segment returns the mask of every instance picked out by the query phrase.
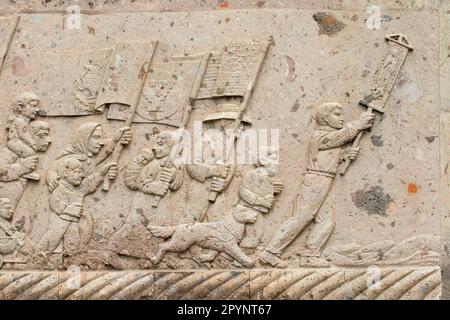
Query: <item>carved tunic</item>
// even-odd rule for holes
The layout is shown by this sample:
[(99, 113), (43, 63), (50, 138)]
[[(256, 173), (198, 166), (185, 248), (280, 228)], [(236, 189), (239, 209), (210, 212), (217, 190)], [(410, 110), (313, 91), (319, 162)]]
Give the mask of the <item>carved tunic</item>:
[(53, 193), (50, 194), (49, 199), (50, 207), (53, 211), (59, 215), (61, 219), (69, 221), (78, 222), (81, 217), (75, 217), (64, 212), (69, 205), (73, 204), (77, 204), (82, 205), (85, 195), (95, 192), (98, 185), (102, 180), (102, 177), (97, 174), (95, 174), (84, 179), (80, 186), (73, 186), (65, 181), (60, 181), (60, 183)]
[(272, 179), (268, 176), (260, 173), (256, 170), (252, 170), (246, 173), (241, 183), (239, 191), (239, 195), (241, 199), (240, 203), (246, 206), (256, 210), (263, 213), (268, 213), (270, 209), (261, 205), (261, 200), (266, 196), (272, 196), (275, 194)]
[(332, 177), (336, 176), (337, 169), (342, 158), (342, 151), (341, 147), (352, 140), (359, 132), (355, 123), (356, 122), (349, 122), (341, 129), (336, 129), (326, 126), (320, 126), (313, 132), (311, 142), (309, 154), (308, 173), (312, 173)]

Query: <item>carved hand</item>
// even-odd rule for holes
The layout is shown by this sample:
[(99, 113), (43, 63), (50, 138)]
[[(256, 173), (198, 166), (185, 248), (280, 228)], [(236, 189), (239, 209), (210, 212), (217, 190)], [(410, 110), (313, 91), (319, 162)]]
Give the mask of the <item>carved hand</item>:
[(175, 173), (176, 169), (174, 168), (170, 168), (164, 167), (160, 175), (160, 180), (168, 185), (170, 184)]
[(58, 187), (59, 183), (59, 178), (56, 172), (50, 171), (47, 174), (47, 181), (48, 187), (50, 192), (52, 192)]
[(272, 180), (272, 184), (274, 188), (274, 192), (276, 193), (280, 193), (282, 191), (283, 187), (283, 183), (279, 179), (273, 178)]
[(157, 183), (156, 181), (154, 187), (152, 191), (157, 195), (163, 197), (166, 193), (168, 189), (167, 184), (161, 181), (158, 181)]
[(77, 204), (77, 203), (75, 204), (71, 204), (67, 206), (64, 210), (64, 213), (77, 218), (80, 218), (83, 212), (83, 209), (81, 204)]
[(371, 112), (367, 111), (363, 113), (362, 113), (358, 121), (359, 123), (359, 128), (360, 130), (364, 130), (369, 128), (373, 126), (373, 123), (375, 118), (375, 114)]
[(132, 138), (132, 133), (130, 129), (130, 127), (126, 126), (119, 128), (116, 134), (116, 136), (115, 140), (120, 142), (120, 143), (124, 145), (128, 145), (131, 142)]
[(259, 204), (260, 205), (266, 208), (271, 208), (275, 199), (275, 197), (271, 195), (267, 195), (269, 196), (262, 197)]
[(117, 167), (117, 163), (113, 162), (107, 164), (105, 164), (102, 169), (101, 171), (102, 175), (107, 175), (107, 179), (112, 180), (113, 180), (117, 177), (118, 171)]
[(39, 157), (37, 156), (33, 156), (19, 160), (24, 168), (29, 172), (30, 172), (36, 169), (38, 163)]
[(214, 177), (213, 178), (211, 182), (210, 190), (217, 192), (222, 192), (225, 188), (225, 180), (224, 178)]
[(213, 177), (226, 178), (230, 169), (230, 166), (228, 165), (215, 165), (209, 169), (209, 173), (208, 175), (209, 177)]
[(347, 155), (349, 160), (355, 160), (359, 153), (360, 149), (359, 147), (352, 147), (349, 151)]

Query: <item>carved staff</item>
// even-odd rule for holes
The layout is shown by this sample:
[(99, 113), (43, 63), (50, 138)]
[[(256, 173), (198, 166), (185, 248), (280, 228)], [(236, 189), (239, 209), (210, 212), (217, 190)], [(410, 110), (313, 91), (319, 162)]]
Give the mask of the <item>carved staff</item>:
[[(175, 143), (176, 147), (175, 151), (170, 155), (169, 162), (166, 166), (169, 168), (173, 168), (174, 166), (173, 160), (181, 155), (183, 151), (183, 133), (187, 125), (192, 109), (192, 107), (195, 103), (195, 98), (200, 90), (201, 82), (206, 70), (211, 54), (212, 53), (208, 53), (202, 57), (197, 75), (192, 85), (191, 91), (186, 101), (184, 101), (184, 106), (183, 113), (180, 124), (179, 129), (180, 135)], [(158, 207), (162, 196), (155, 195), (153, 199), (152, 207)], [(169, 189), (171, 182), (164, 181), (166, 187), (166, 191)], [(182, 172), (184, 177), (186, 167), (183, 165)]]
[[(388, 99), (390, 93), (403, 65), (409, 51), (414, 50), (408, 39), (403, 34), (393, 34), (384, 36), (388, 43), (387, 46), (387, 51), (382, 60), (378, 66), (374, 76), (375, 81), (370, 93), (359, 102), (360, 105), (367, 107), (369, 112), (373, 112), (374, 110), (380, 113), (384, 113), (384, 107)], [(353, 140), (352, 148), (358, 148), (360, 144), (360, 141), (365, 131), (360, 131), (354, 141)], [(347, 158), (341, 167), (340, 174), (343, 175), (349, 167), (351, 160)]]
[[(268, 51), (269, 46), (273, 43), (273, 38), (271, 37), (266, 41), (264, 49), (264, 53), (260, 55), (259, 59), (256, 65), (256, 69), (251, 78), (249, 82), (245, 92), (244, 97), (240, 105), (238, 116), (235, 121), (233, 128), (232, 139), (233, 143), (231, 143), (229, 148), (227, 154), (231, 154), (231, 152), (234, 147), (234, 143), (237, 137), (237, 131), (242, 121), (245, 112), (249, 104), (251, 97), (262, 67), (264, 61)], [(211, 190), (208, 196), (208, 200), (214, 203), (218, 195), (218, 192)], [(232, 165), (226, 179), (229, 181), (234, 174), (236, 167), (235, 165)]]
[[(147, 60), (143, 64), (136, 83), (138, 89), (136, 90), (130, 106), (129, 113), (128, 117), (125, 122), (125, 126), (131, 127), (137, 108), (139, 104), (143, 89), (150, 69), (150, 65), (158, 42), (155, 42), (155, 45), (151, 51)], [(124, 147), (119, 140), (113, 152), (112, 158), (113, 162), (118, 162)], [(102, 190), (109, 191), (110, 186), (111, 182), (109, 179), (104, 179)]]

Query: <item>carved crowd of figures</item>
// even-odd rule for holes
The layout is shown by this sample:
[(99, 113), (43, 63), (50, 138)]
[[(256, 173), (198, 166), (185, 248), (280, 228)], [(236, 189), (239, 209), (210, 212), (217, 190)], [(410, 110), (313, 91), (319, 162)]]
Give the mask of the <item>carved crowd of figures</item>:
[[(150, 147), (141, 149), (124, 168), (123, 177), (126, 186), (135, 192), (130, 209), (121, 228), (112, 236), (106, 250), (108, 263), (117, 268), (126, 268), (119, 257), (125, 252), (133, 252), (133, 257), (150, 260), (149, 266), (157, 266), (170, 253), (186, 257), (202, 265), (213, 262), (218, 256), (229, 258), (235, 266), (253, 267), (257, 259), (248, 256), (240, 246), (248, 227), (256, 222), (259, 215), (269, 214), (277, 194), (281, 192), (283, 184), (277, 178), (279, 151), (268, 147), (259, 150), (256, 167), (243, 173), (239, 183), (239, 201), (218, 220), (208, 221), (207, 214), (210, 207), (227, 187), (235, 175), (233, 165), (217, 162), (213, 146), (204, 138), (203, 159), (198, 159), (192, 164), (175, 164), (172, 158), (172, 150), (176, 144), (176, 137), (170, 130), (155, 133), (154, 142)], [(45, 266), (52, 267), (50, 256), (80, 250), (91, 240), (93, 225), (92, 213), (84, 204), (85, 197), (97, 191), (105, 179), (114, 180), (118, 175), (118, 164), (110, 159), (116, 144), (128, 145), (133, 137), (129, 127), (122, 127), (107, 140), (105, 130), (98, 122), (86, 122), (78, 127), (71, 142), (58, 154), (47, 170), (45, 177), (49, 195), (48, 205), (51, 213), (47, 230), (37, 242), (29, 241), (23, 231), (12, 224), (14, 211), (29, 181), (41, 180), (40, 175), (35, 172), (39, 159), (38, 153), (46, 151), (51, 144), (49, 123), (35, 119), (39, 108), (39, 98), (30, 92), (17, 97), (14, 103), (15, 114), (9, 120), (6, 146), (1, 150), (0, 178), (2, 185), (0, 192), (0, 244), (1, 264), (24, 264), (39, 261)], [(287, 262), (282, 259), (283, 250), (310, 224), (315, 223), (301, 255), (319, 256), (334, 227), (335, 222), (332, 213), (320, 209), (330, 190), (341, 163), (347, 159), (354, 160), (358, 154), (359, 148), (345, 148), (361, 131), (372, 127), (374, 114), (366, 111), (356, 120), (345, 124), (340, 103), (325, 103), (317, 107), (315, 118), (317, 125), (311, 136), (308, 152), (308, 168), (298, 195), (294, 215), (282, 225), (259, 255), (260, 263), (276, 267), (287, 267)], [(168, 202), (172, 192), (176, 192), (185, 181), (186, 172), (190, 178), (185, 216), (178, 225), (168, 219)], [(207, 115), (204, 122), (223, 132), (234, 123), (238, 114), (236, 105), (227, 103)], [(250, 120), (245, 118), (241, 125), (250, 125)]]
[[(150, 145), (140, 145), (138, 153), (119, 171), (119, 152), (134, 139), (130, 125), (137, 110), (139, 98), (133, 102), (126, 125), (111, 134), (98, 122), (85, 122), (68, 135), (73, 139), (56, 156), (46, 169), (45, 176), (36, 172), (40, 155), (48, 149), (51, 143), (49, 123), (38, 119), (40, 100), (35, 93), (24, 93), (17, 96), (12, 103), (13, 114), (7, 119), (6, 144), (0, 149), (0, 266), (31, 265), (48, 268), (60, 268), (62, 264), (54, 263), (68, 255), (85, 250), (92, 238), (95, 213), (84, 203), (86, 198), (119, 177), (133, 194), (128, 212), (123, 212), (124, 220), (121, 226), (109, 239), (100, 258), (109, 266), (119, 269), (131, 268), (129, 257), (143, 262), (141, 267), (158, 268), (162, 262), (168, 267), (177, 268), (179, 259), (187, 259), (202, 267), (209, 267), (214, 263), (224, 267), (232, 266), (250, 268), (257, 264), (286, 269), (288, 263), (284, 254), (288, 246), (313, 223), (303, 249), (298, 251), (301, 257), (319, 261), (324, 248), (335, 227), (334, 212), (322, 209), (338, 173), (344, 174), (349, 163), (358, 157), (361, 133), (373, 126), (375, 116), (372, 110), (383, 112), (384, 104), (410, 47), (403, 35), (392, 35), (387, 38), (391, 47), (387, 58), (382, 60), (377, 73), (381, 75), (373, 87), (374, 92), (360, 103), (369, 108), (358, 119), (344, 123), (343, 106), (336, 102), (328, 102), (318, 105), (314, 112), (315, 127), (310, 136), (307, 151), (307, 169), (296, 197), (294, 210), (291, 217), (275, 228), (271, 239), (265, 244), (254, 241), (252, 253), (241, 243), (261, 215), (271, 215), (276, 196), (282, 191), (283, 183), (277, 177), (280, 154), (273, 147), (259, 147), (256, 165), (252, 169), (240, 172), (235, 164), (223, 163), (223, 156), (227, 130), (233, 130), (233, 143), (252, 123), (245, 111), (270, 42), (231, 43), (218, 63), (214, 55), (208, 53), (201, 61), (211, 61), (211, 66), (205, 63), (202, 76), (221, 69), (213, 87), (207, 82), (195, 82), (189, 100), (222, 98), (227, 95), (241, 98), (237, 104), (229, 99), (210, 108), (203, 120), (204, 127), (220, 133), (212, 142), (207, 133), (202, 135), (202, 154), (188, 163), (176, 161), (180, 141), (175, 131), (152, 131), (153, 139)], [(38, 239), (31, 240), (20, 221), (14, 219), (14, 213), (28, 184), (45, 179), (50, 216), (44, 234)], [(176, 222), (171, 217), (171, 198), (184, 184), (188, 184), (184, 214)], [(234, 179), (238, 179), (238, 202), (228, 210), (221, 206), (225, 192)], [(236, 58), (248, 60), (242, 70), (229, 70), (226, 65)], [(180, 129), (186, 128), (192, 105), (190, 101), (182, 112)], [(237, 76), (239, 86), (222, 88), (222, 84)], [(145, 82), (145, 77), (140, 80), (136, 97), (140, 95)], [(291, 172), (291, 176), (302, 177), (303, 172)], [(142, 71), (149, 72), (148, 63)], [(212, 215), (213, 208), (220, 216)], [(398, 44), (403, 50), (396, 50)]]

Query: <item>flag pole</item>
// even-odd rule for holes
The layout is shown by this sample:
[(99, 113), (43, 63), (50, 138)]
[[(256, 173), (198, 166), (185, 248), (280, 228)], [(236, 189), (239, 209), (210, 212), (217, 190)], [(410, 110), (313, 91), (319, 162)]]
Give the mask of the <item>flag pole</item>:
[[(150, 69), (150, 65), (158, 43), (156, 40), (155, 44), (152, 49), (147, 60), (143, 64), (141, 68), (140, 75), (137, 80), (138, 89), (136, 91), (131, 103), (128, 117), (125, 122), (125, 127), (131, 127), (137, 108), (139, 104), (143, 89)], [(124, 147), (124, 145), (120, 143), (120, 139), (117, 143), (113, 152), (112, 161), (117, 163), (119, 160)], [(105, 179), (103, 183), (102, 191), (109, 191), (111, 180)]]
[[(232, 142), (229, 147), (226, 154), (229, 155), (234, 147), (238, 129), (243, 119), (244, 114), (247, 109), (254, 89), (258, 78), (262, 68), (263, 63), (267, 54), (269, 48), (272, 43), (273, 45), (273, 38), (274, 37), (270, 36), (266, 43), (264, 54), (262, 54), (257, 62), (257, 66), (255, 71), (247, 86), (244, 96), (239, 108), (238, 115), (233, 126), (232, 139), (230, 139)], [(218, 195), (218, 192), (211, 190), (208, 196), (208, 200), (214, 203)], [(237, 165), (232, 165), (226, 179), (228, 181), (230, 181), (232, 176), (233, 176)]]

